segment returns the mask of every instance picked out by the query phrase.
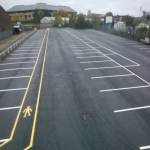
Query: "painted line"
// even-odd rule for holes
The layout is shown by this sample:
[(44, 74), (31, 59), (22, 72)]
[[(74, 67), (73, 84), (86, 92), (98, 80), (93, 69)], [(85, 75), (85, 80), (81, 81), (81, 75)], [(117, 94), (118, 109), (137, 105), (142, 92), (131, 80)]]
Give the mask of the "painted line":
[[(99, 52), (103, 55), (117, 64), (122, 67), (126, 70), (132, 74), (133, 74), (138, 78), (149, 85), (150, 85), (150, 83), (147, 82), (147, 81), (135, 74), (133, 72), (126, 68), (124, 68), (128, 66), (124, 66), (123, 66), (119, 63), (112, 59), (108, 56), (105, 55), (101, 52), (97, 50)], [(113, 51), (99, 44), (98, 44), (95, 42), (85, 37), (84, 38), (104, 48), (118, 55), (118, 56), (122, 56), (121, 57), (126, 59), (134, 63), (138, 66), (141, 66), (139, 64), (121, 55), (116, 53)], [(67, 32), (81, 41), (87, 44), (88, 46), (96, 50), (95, 48), (93, 48), (93, 47), (82, 40), (80, 39), (79, 38), (68, 31), (66, 29)], [(130, 68), (131, 66), (132, 65), (129, 66)]]
[(5, 145), (11, 141), (12, 140), (17, 126), (20, 115), (22, 111), (23, 106), (28, 92), (32, 79), (37, 65), (40, 54), (44, 43), (45, 38), (47, 31), (46, 32), (44, 36), (40, 50), (38, 54), (38, 56), (36, 62), (32, 71), (32, 73), (27, 86), (24, 96), (21, 103), (20, 108), (17, 115), (16, 119), (14, 123), (14, 125), (11, 132), (9, 139), (9, 140), (1, 144), (0, 143), (0, 147), (4, 146)]
[(16, 50), (16, 52), (20, 51), (18, 52), (25, 52), (23, 51), (27, 52), (31, 52), (34, 51), (38, 52), (40, 50), (18, 50), (20, 49)]
[(102, 61), (94, 61), (82, 62), (79, 63), (91, 63), (100, 62), (104, 62), (113, 61), (111, 60), (106, 60)]
[(48, 32), (46, 44), (44, 56), (42, 68), (41, 74), (39, 87), (38, 91), (38, 95), (36, 105), (34, 119), (32, 129), (31, 135), (30, 142), (29, 146), (24, 149), (24, 150), (28, 150), (29, 149), (33, 146), (33, 142), (34, 138), (35, 130), (37, 118), (38, 110), (40, 99), (41, 92), (43, 79), (45, 64), (46, 60), (46, 56), (48, 47), (48, 42), (49, 30)]
[(19, 106), (15, 106), (17, 107), (10, 107), (4, 108), (0, 108), (0, 110), (6, 110), (13, 109), (17, 109), (21, 107)]
[(8, 89), (0, 90), (0, 92), (11, 91), (17, 91), (22, 90), (26, 90), (28, 88), (19, 88), (17, 89)]
[(142, 146), (144, 147), (140, 147), (140, 150), (150, 149), (150, 146)]
[(19, 55), (30, 54), (30, 55), (33, 54), (39, 54), (37, 53), (20, 53), (18, 54), (10, 54), (13, 55)]
[(92, 49), (86, 49), (84, 50), (70, 50), (73, 51), (82, 51), (80, 52), (85, 51), (96, 51)]
[(84, 43), (82, 44), (68, 44), (69, 47), (73, 47), (80, 46), (86, 46)]
[(90, 52), (86, 53), (73, 53), (76, 54), (89, 54), (98, 53), (100, 52)]
[(100, 90), (100, 92), (107, 92), (114, 91), (125, 90), (132, 89), (143, 88), (150, 87), (150, 85), (145, 85), (147, 86), (140, 86), (132, 87), (122, 88), (112, 89), (104, 90)]
[(107, 56), (108, 55), (117, 55), (114, 53), (110, 53), (106, 54), (103, 54)]
[(150, 108), (150, 106), (142, 106), (144, 107), (139, 107), (126, 109), (118, 110), (114, 111), (114, 113), (124, 112), (129, 111), (135, 110), (144, 109)]
[(32, 61), (28, 62), (20, 62), (10, 63), (0, 64), (1, 65), (7, 65), (18, 64), (31, 63), (35, 63), (35, 61)]
[(89, 56), (87, 57), (76, 57), (79, 58), (89, 58), (102, 57), (107, 57), (105, 56)]
[(142, 49), (150, 49), (150, 48), (139, 48)]
[(12, 69), (8, 69), (0, 70), (1, 71), (6, 71), (19, 70), (23, 70), (32, 69), (34, 68), (14, 68)]
[(3, 142), (10, 140), (8, 139), (2, 139), (1, 141), (0, 139), (0, 143)]
[(149, 52), (150, 52), (150, 51), (146, 51)]
[(9, 59), (18, 59), (31, 58), (38, 58), (36, 57), (19, 57), (17, 58), (6, 58)]
[(91, 79), (97, 79), (104, 78), (108, 78), (119, 77), (132, 76), (135, 74), (127, 74), (125, 75), (119, 75), (109, 76), (105, 76), (95, 77), (91, 77)]
[[(104, 67), (92, 68), (87, 68), (83, 70), (93, 70), (102, 69), (115, 68), (122, 68), (129, 67), (138, 66), (136, 65), (129, 65), (127, 66), (116, 66), (108, 67)], [(133, 72), (132, 74), (134, 74)]]
[(70, 49), (74, 49), (81, 48), (90, 48), (88, 47), (70, 47)]
[(12, 79), (23, 78), (29, 78), (31, 76), (19, 76), (15, 77), (12, 77), (0, 78), (0, 80)]

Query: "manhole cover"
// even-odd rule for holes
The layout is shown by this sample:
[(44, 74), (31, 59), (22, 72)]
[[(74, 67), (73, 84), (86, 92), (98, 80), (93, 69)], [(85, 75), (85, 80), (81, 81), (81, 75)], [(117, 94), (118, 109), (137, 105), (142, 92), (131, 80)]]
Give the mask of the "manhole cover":
[(91, 120), (91, 115), (90, 114), (87, 114), (83, 115), (84, 120)]

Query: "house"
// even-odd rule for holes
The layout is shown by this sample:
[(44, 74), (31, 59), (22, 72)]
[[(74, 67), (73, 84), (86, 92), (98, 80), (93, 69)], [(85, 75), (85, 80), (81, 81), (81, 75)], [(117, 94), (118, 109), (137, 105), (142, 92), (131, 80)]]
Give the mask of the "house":
[(113, 20), (114, 24), (118, 22), (125, 22), (126, 20), (126, 16), (127, 18), (126, 14), (125, 16), (116, 15), (118, 16), (113, 16)]
[(71, 8), (67, 6), (59, 6), (49, 5), (45, 3), (37, 3), (33, 5), (18, 5), (11, 8), (6, 12), (11, 16), (14, 13), (18, 13), (20, 16), (20, 18), (33, 18), (34, 11), (37, 9), (37, 10), (41, 10), (42, 11), (47, 10), (51, 13), (55, 11), (64, 10), (68, 12), (69, 13), (77, 13), (76, 11)]
[(114, 23), (114, 29), (115, 31), (119, 31), (126, 32), (127, 26), (126, 28), (126, 23), (124, 22), (120, 22), (122, 21)]
[(10, 30), (11, 28), (11, 18), (10, 17), (3, 8), (4, 7), (0, 6), (0, 32), (6, 30)]

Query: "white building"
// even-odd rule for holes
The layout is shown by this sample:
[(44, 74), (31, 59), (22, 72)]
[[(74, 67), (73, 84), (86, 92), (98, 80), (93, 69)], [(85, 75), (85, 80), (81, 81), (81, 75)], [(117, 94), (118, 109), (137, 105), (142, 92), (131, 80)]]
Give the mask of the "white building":
[(118, 22), (114, 24), (114, 30), (117, 31), (121, 31), (125, 32), (127, 28), (126, 25), (126, 23), (124, 22)]
[(55, 19), (55, 17), (45, 17), (41, 19), (40, 23), (45, 24), (50, 24), (54, 23)]

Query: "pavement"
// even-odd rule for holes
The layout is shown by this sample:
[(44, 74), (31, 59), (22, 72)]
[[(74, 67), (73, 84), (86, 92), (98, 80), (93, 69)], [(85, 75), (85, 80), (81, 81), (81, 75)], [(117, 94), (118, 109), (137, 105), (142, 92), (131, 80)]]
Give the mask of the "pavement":
[(21, 34), (17, 35), (13, 35), (9, 37), (2, 40), (0, 40), (0, 52), (6, 49), (14, 43), (20, 39), (28, 34), (27, 32), (22, 32)]
[(68, 28), (52, 28), (39, 30), (18, 47), (15, 51), (4, 60), (0, 62), (0, 99), (1, 103), (0, 110), (0, 117), (1, 121), (0, 128), (0, 149), (5, 150), (9, 150), (13, 149), (18, 150), (22, 149), (41, 150), (133, 150), (137, 150), (150, 149), (150, 91), (150, 72), (149, 68), (150, 60), (150, 46), (145, 44), (124, 38), (94, 30), (89, 29), (85, 30), (80, 30)]

